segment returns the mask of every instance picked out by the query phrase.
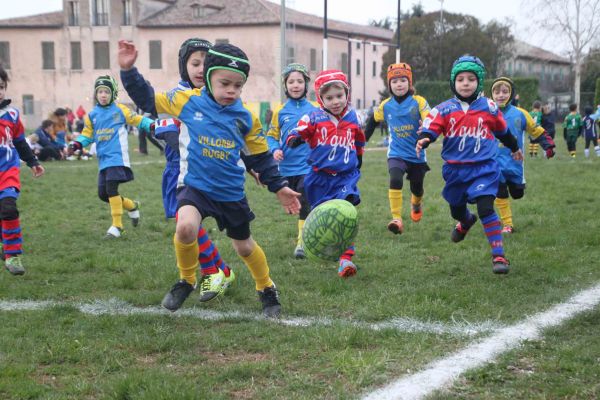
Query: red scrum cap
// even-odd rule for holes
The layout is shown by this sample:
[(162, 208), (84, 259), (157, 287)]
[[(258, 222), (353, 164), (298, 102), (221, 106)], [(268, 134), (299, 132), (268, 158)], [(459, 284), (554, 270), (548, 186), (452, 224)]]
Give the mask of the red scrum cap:
[(350, 93), (350, 89), (347, 77), (342, 71), (333, 69), (331, 70), (325, 70), (319, 73), (316, 78), (314, 84), (314, 88), (317, 99), (319, 104), (323, 107), (323, 104), (320, 93), (321, 89), (325, 86), (334, 83), (339, 83), (345, 88), (347, 96), (349, 102)]

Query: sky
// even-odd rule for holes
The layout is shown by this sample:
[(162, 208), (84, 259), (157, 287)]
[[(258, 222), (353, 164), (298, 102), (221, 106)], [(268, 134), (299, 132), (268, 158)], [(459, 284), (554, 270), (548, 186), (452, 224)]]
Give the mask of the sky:
[[(527, 19), (521, 10), (524, 0), (505, 0), (501, 1), (487, 0), (443, 0), (443, 4), (440, 0), (401, 0), (401, 8), (403, 12), (410, 10), (412, 5), (420, 2), (426, 12), (439, 12), (442, 3), (444, 11), (467, 14), (477, 17), (481, 22), (486, 23), (494, 19), (503, 22), (510, 18), (513, 27), (512, 32), (519, 39), (524, 40), (531, 44), (542, 47), (562, 55), (566, 55), (566, 45), (562, 45), (554, 40), (551, 44), (544, 36), (527, 27)], [(362, 24), (368, 24), (370, 20), (381, 20), (388, 16), (395, 19), (397, 14), (397, 0), (328, 0), (328, 18)], [(59, 11), (62, 7), (62, 0), (19, 0), (12, 3), (10, 7), (3, 7), (1, 17), (6, 18), (36, 14), (53, 11)], [(324, 9), (324, 0), (285, 0), (287, 6), (300, 11), (322, 16)], [(282, 0), (272, 0), (278, 3)]]

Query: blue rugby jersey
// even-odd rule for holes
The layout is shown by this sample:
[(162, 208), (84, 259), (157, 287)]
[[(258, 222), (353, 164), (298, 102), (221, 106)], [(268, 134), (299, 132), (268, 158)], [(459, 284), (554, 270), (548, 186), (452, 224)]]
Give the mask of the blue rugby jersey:
[[(507, 125), (508, 131), (516, 138), (519, 148), (523, 151), (525, 143), (525, 134), (528, 134), (532, 139), (536, 139), (545, 133), (544, 129), (538, 125), (529, 112), (519, 107), (508, 105), (502, 109), (503, 115)], [(501, 170), (510, 170), (512, 175), (520, 176), (521, 182), (514, 183), (525, 183), (523, 171), (523, 165), (524, 161), (517, 161), (513, 159), (511, 150), (505, 147), (502, 143), (498, 142), (498, 146), (496, 159), (500, 166)]]
[(442, 157), (448, 164), (460, 164), (481, 162), (495, 158), (497, 149), (496, 138), (508, 134), (506, 123), (496, 103), (485, 97), (481, 96), (470, 104), (461, 101), (456, 98), (450, 99), (433, 108), (423, 123), (423, 132), (434, 140), (443, 135)]
[(181, 162), (178, 186), (188, 185), (202, 191), (211, 199), (217, 201), (238, 201), (244, 197), (245, 168), (240, 160), (240, 154), (254, 155), (269, 152), (266, 140), (262, 134), (262, 127), (258, 118), (239, 99), (229, 106), (222, 106), (215, 102), (203, 89), (173, 90), (161, 96), (156, 96), (156, 109), (159, 114), (167, 114), (177, 118), (181, 122), (179, 142)]
[(84, 147), (96, 142), (96, 149), (99, 162), (99, 169), (102, 170), (109, 167), (120, 166), (130, 167), (130, 163), (128, 151), (128, 134), (126, 124), (132, 125), (144, 130), (148, 131), (152, 120), (137, 114), (121, 104), (114, 102), (107, 106), (96, 105), (88, 114), (84, 120), (84, 129), (76, 140), (81, 143)]
[(339, 119), (320, 108), (301, 118), (296, 129), (290, 132), (288, 139), (300, 136), (307, 142), (311, 150), (308, 161), (314, 171), (322, 171), (333, 174), (350, 172), (356, 169), (358, 165), (358, 156), (363, 154), (366, 139), (360, 125), (356, 111), (348, 106), (347, 112)]
[(14, 187), (20, 190), (20, 158), (14, 143), (25, 140), (24, 129), (18, 110), (13, 107), (7, 106), (0, 109), (0, 191), (10, 187)]
[(384, 100), (374, 112), (374, 118), (376, 122), (386, 121), (389, 128), (390, 136), (390, 141), (388, 147), (388, 158), (397, 158), (414, 163), (422, 163), (426, 162), (426, 152), (423, 150), (418, 158), (416, 154), (415, 149), (418, 136), (417, 131), (421, 122), (426, 118), (430, 110), (429, 104), (423, 97), (416, 95), (409, 95), (400, 103), (392, 97)]
[(295, 176), (307, 174), (310, 170), (307, 160), (310, 153), (309, 145), (303, 144), (295, 148), (291, 148), (287, 146), (286, 141), (291, 131), (297, 127), (298, 122), (302, 116), (318, 109), (318, 104), (314, 102), (308, 101), (305, 97), (299, 100), (289, 99), (274, 111), (271, 123), (271, 127), (267, 135), (268, 144), (271, 151), (279, 150), (283, 150), (284, 159), (279, 162), (279, 171), (284, 176)]
[(584, 136), (587, 139), (596, 139), (597, 137), (597, 133), (596, 122), (592, 115), (587, 115), (583, 118), (583, 122)]

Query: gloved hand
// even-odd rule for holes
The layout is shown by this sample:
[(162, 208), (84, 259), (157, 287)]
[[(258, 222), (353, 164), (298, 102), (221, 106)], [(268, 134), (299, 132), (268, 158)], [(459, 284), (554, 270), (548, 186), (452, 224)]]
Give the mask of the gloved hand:
[(75, 154), (75, 152), (81, 151), (83, 147), (81, 143), (76, 141), (69, 143), (67, 150), (69, 156)]
[(290, 136), (288, 139), (286, 144), (291, 148), (295, 148), (306, 142), (301, 138), (303, 137), (300, 136)]

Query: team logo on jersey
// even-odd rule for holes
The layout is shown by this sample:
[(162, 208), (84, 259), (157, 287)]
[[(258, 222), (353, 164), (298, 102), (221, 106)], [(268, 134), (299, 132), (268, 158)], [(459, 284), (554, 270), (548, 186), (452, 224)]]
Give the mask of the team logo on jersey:
[(498, 107), (496, 103), (493, 100), (489, 99), (488, 100), (489, 111), (493, 114), (494, 114), (498, 111)]
[(203, 119), (203, 114), (201, 112), (197, 111), (198, 112), (195, 112), (193, 119), (197, 121), (202, 121)]
[(114, 113), (112, 116), (113, 122), (117, 123), (120, 122), (120, 117), (119, 113)]
[(411, 107), (409, 112), (410, 112), (411, 119), (416, 120), (420, 119), (419, 118), (419, 112), (417, 107), (416, 106), (412, 106), (414, 107)]

